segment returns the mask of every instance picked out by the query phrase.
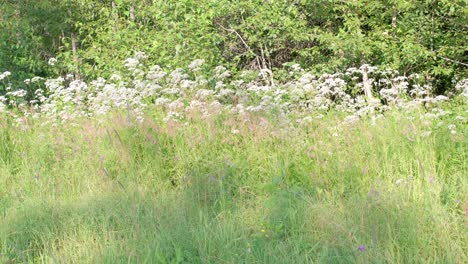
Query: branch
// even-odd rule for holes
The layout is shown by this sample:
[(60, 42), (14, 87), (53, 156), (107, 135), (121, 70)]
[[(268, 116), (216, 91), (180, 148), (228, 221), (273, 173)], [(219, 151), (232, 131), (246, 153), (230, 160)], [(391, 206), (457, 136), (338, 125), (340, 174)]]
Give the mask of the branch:
[(465, 66), (466, 67), (468, 67), (468, 64), (461, 62), (448, 58), (441, 56), (436, 54), (436, 56), (450, 62)]
[(246, 48), (256, 56), (257, 65), (258, 65), (260, 69), (262, 66), (260, 62), (258, 57), (259, 57), (250, 47), (242, 37), (236, 30), (224, 27), (224, 26), (219, 23), (218, 22), (218, 26), (219, 26), (223, 29), (229, 32), (236, 34), (237, 36), (241, 41)]
[(252, 50), (242, 37), (236, 30), (232, 29), (226, 28), (220, 24), (218, 24), (221, 28), (232, 33), (235, 33), (245, 46), (248, 50), (252, 51)]

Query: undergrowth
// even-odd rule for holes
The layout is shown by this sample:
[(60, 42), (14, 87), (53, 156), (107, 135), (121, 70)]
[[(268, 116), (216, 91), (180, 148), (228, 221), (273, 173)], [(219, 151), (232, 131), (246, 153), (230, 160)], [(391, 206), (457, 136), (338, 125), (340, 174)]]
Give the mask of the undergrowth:
[(238, 116), (227, 113), (206, 116), (192, 115), (184, 123), (165, 120), (157, 114), (145, 116), (144, 122), (132, 122), (122, 113), (115, 113), (105, 121), (77, 120), (75, 124), (41, 125), (41, 119), (32, 119), (25, 130), (11, 127), (8, 116), (0, 118), (0, 262), (11, 263), (324, 263), (464, 263), (467, 259), (467, 213), (468, 199), (466, 123), (459, 124), (455, 133), (445, 127), (452, 122), (453, 115), (443, 116), (443, 126), (395, 111), (388, 111), (384, 117), (374, 121), (363, 119), (350, 124), (342, 123), (337, 114), (331, 113), (306, 123), (289, 122), (296, 117), (255, 114)]

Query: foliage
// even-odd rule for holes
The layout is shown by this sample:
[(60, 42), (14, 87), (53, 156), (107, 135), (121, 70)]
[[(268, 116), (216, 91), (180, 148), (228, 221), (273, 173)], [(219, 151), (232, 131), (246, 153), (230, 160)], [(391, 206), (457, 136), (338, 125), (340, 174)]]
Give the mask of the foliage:
[(36, 75), (47, 77), (50, 73), (45, 66), (49, 58), (56, 57), (62, 62), (60, 72), (72, 72), (83, 77), (110, 76), (122, 60), (137, 51), (144, 51), (158, 64), (180, 67), (197, 58), (204, 59), (210, 67), (225, 62), (233, 72), (244, 69), (279, 68), (285, 63), (294, 62), (317, 73), (333, 72), (365, 64), (397, 69), (407, 76), (415, 72), (427, 75), (439, 94), (453, 88), (455, 79), (466, 78), (466, 1), (423, 1), (387, 0), (343, 1), (329, 0), (311, 1), (291, 0), (269, 1), (186, 0), (172, 1), (151, 0), (139, 1), (128, 0), (110, 1), (70, 0), (13, 1), (2, 0), (0, 22), (3, 29), (0, 36), (0, 71), (10, 70), (15, 73), (15, 79), (19, 80)]

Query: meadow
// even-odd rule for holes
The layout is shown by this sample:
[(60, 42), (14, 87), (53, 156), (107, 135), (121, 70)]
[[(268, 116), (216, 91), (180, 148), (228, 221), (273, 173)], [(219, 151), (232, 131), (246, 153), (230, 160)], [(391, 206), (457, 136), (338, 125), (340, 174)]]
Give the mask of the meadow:
[[(456, 92), (448, 96), (433, 96), (428, 86), (418, 85), (417, 76), (408, 78), (367, 66), (334, 75), (314, 76), (296, 67), (281, 80), (274, 79), (271, 72), (247, 73), (235, 80), (225, 68), (216, 68), (211, 78), (204, 77), (198, 69), (204, 61), (195, 61), (186, 69), (166, 73), (159, 67), (146, 65), (143, 53), (126, 61), (128, 72), (89, 82), (64, 78), (25, 80), (38, 88), (33, 95), (20, 91), (8, 92), (0, 101), (0, 262), (9, 263), (466, 263), (468, 242), (467, 231), (468, 203), (467, 80), (461, 81)], [(8, 74), (2, 73), (0, 80), (7, 88)], [(367, 83), (367, 73), (374, 79)], [(372, 90), (364, 96), (366, 87)]]

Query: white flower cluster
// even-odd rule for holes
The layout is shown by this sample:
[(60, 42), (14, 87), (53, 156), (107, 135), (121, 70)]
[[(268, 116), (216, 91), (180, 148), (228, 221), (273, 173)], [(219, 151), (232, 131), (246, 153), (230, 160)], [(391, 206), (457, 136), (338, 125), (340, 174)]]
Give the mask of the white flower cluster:
[(10, 73), (12, 72), (6, 71), (1, 74), (0, 75), (0, 81), (1, 81), (12, 74)]
[(455, 91), (459, 93), (463, 96), (468, 98), (468, 79), (463, 79), (457, 83), (455, 87)]
[[(313, 119), (309, 115), (314, 112), (314, 118), (321, 118), (323, 112), (333, 109), (348, 113), (343, 123), (352, 124), (364, 116), (370, 116), (374, 121), (390, 108), (408, 109), (436, 104), (449, 99), (444, 96), (433, 96), (431, 86), (418, 75), (399, 76), (398, 72), (391, 70), (380, 70), (369, 65), (349, 69), (343, 73), (327, 74), (316, 76), (294, 64), (290, 70), (287, 81), (275, 82), (271, 70), (263, 70), (259, 72), (245, 71), (236, 79), (229, 70), (222, 66), (215, 67), (211, 77), (204, 77), (201, 69), (205, 60), (194, 60), (186, 69), (176, 69), (169, 73), (158, 65), (150, 66), (146, 55), (141, 52), (123, 62), (127, 71), (113, 74), (109, 79), (99, 78), (88, 83), (70, 78), (44, 79), (40, 77), (25, 80), (25, 84), (42, 87), (24, 99), (27, 95), (25, 90), (9, 91), (0, 97), (0, 112), (6, 111), (8, 104), (18, 108), (22, 105), (23, 115), (36, 117), (44, 116), (56, 121), (66, 121), (81, 117), (98, 117), (119, 109), (126, 111), (138, 121), (143, 122), (145, 109), (151, 106), (165, 109), (166, 120), (180, 121), (195, 111), (207, 116), (211, 113), (225, 110), (240, 114), (247, 112), (256, 112), (275, 109), (281, 113), (293, 112), (300, 113), (304, 118), (299, 119), (298, 123), (306, 123)], [(458, 82), (455, 89), (458, 94), (468, 97), (468, 79)], [(429, 112), (426, 117), (431, 118), (442, 116), (440, 112)], [(5, 71), (0, 77), (0, 81), (11, 73)]]
[(51, 66), (53, 66), (59, 61), (55, 58), (51, 58), (48, 60), (48, 64)]

